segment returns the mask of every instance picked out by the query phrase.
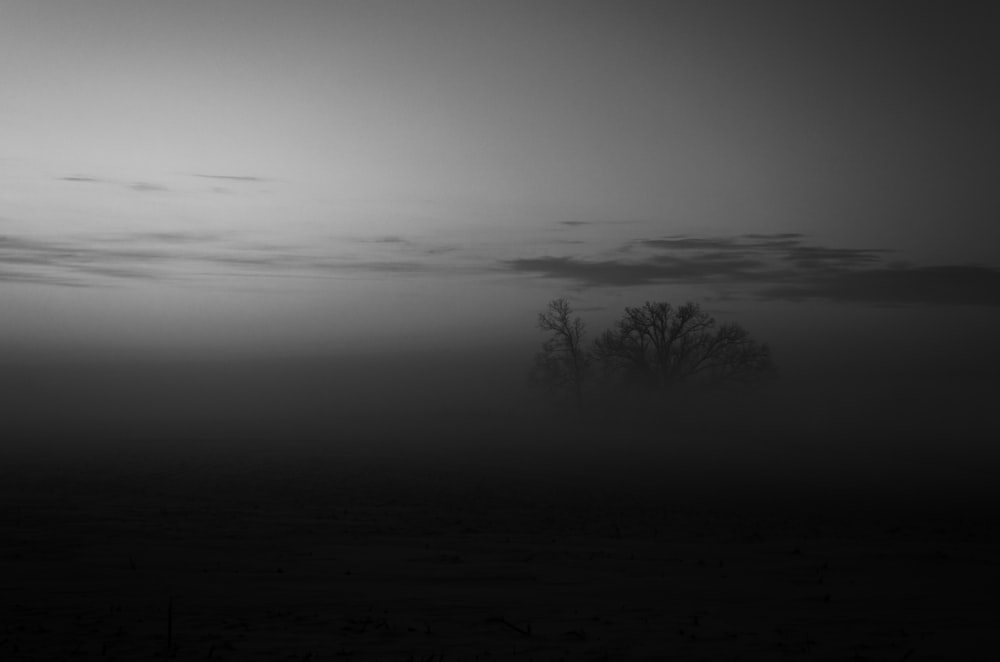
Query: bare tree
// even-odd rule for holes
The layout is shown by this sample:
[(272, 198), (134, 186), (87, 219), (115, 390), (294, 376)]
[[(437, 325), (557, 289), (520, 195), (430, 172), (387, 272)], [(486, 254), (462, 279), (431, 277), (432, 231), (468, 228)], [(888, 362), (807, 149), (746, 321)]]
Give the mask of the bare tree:
[(676, 389), (680, 384), (717, 385), (748, 383), (773, 373), (773, 367), (768, 346), (753, 339), (743, 327), (735, 323), (719, 323), (692, 301), (678, 307), (665, 302), (647, 302), (638, 307), (628, 307), (612, 328), (600, 333), (589, 347), (584, 345), (585, 327), (565, 299), (556, 299), (538, 316), (537, 327), (549, 334), (535, 360), (533, 380), (557, 391), (572, 394), (582, 412), (586, 384), (596, 377), (594, 388), (600, 393), (602, 410), (612, 414), (628, 411), (642, 414), (648, 406), (658, 411), (664, 403), (661, 395), (669, 391), (678, 396), (694, 395), (694, 391)]
[(537, 325), (539, 329), (550, 334), (536, 357), (534, 375), (536, 382), (558, 390), (567, 390), (573, 393), (579, 408), (583, 408), (583, 387), (590, 362), (590, 356), (584, 346), (585, 326), (581, 318), (573, 316), (572, 308), (566, 299), (560, 298), (549, 302), (546, 311), (538, 315)]
[(719, 382), (750, 381), (772, 370), (769, 347), (752, 339), (744, 328), (734, 323), (719, 324), (695, 303), (687, 303), (677, 308), (666, 302), (647, 303), (637, 308), (627, 308), (615, 327), (599, 336), (594, 343), (594, 356), (603, 368), (605, 376), (618, 375), (626, 384), (650, 387), (664, 391), (681, 382), (696, 380)]

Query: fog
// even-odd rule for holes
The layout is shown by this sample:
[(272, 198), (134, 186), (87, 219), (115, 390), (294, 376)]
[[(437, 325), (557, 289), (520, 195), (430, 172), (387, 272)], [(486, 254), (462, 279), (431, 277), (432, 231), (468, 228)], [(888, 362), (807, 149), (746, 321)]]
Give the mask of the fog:
[(581, 491), (607, 484), (668, 492), (678, 498), (760, 498), (788, 504), (800, 499), (828, 501), (942, 503), (959, 498), (986, 502), (1000, 455), (991, 441), (1000, 431), (990, 412), (997, 387), (985, 378), (967, 374), (871, 374), (856, 376), (834, 371), (782, 369), (776, 379), (746, 389), (674, 392), (653, 406), (630, 395), (612, 400), (595, 392), (589, 392), (583, 412), (528, 382), (530, 354), (517, 347), (453, 354), (399, 353), (367, 356), (216, 361), (83, 360), (52, 362), (6, 362), (1, 394), (7, 406), (5, 455), (73, 461), (114, 457), (138, 464), (182, 460), (214, 466), (264, 460), (287, 464), (366, 457), (389, 470), (424, 472), (442, 468), (560, 484), (568, 480)]

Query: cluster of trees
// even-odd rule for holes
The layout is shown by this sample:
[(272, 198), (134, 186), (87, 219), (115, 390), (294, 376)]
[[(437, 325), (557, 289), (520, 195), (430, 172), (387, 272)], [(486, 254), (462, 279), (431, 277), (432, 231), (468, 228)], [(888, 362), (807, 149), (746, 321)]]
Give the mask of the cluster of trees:
[(585, 324), (574, 313), (568, 301), (561, 298), (550, 302), (546, 310), (538, 315), (538, 327), (549, 335), (536, 358), (533, 375), (534, 381), (557, 391), (571, 394), (579, 407), (584, 408), (586, 395), (593, 386), (605, 393), (610, 389), (656, 393), (670, 391), (682, 384), (714, 385), (752, 382), (773, 373), (774, 369), (768, 346), (753, 339), (743, 327), (735, 323), (718, 323), (695, 303), (689, 302), (678, 307), (665, 302), (647, 302), (636, 308), (628, 307), (612, 328), (604, 331), (591, 342), (587, 343)]

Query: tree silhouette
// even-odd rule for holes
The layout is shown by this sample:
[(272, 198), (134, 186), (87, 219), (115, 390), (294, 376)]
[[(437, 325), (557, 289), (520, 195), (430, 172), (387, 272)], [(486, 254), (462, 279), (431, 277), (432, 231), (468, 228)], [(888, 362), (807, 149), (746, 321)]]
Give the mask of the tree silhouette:
[(774, 369), (768, 346), (754, 340), (742, 326), (733, 322), (719, 323), (696, 304), (689, 302), (677, 307), (665, 302), (647, 302), (638, 307), (628, 307), (612, 328), (601, 333), (589, 348), (584, 346), (585, 326), (564, 298), (549, 301), (547, 309), (538, 315), (538, 327), (549, 334), (535, 360), (533, 375), (535, 381), (556, 391), (571, 392), (582, 411), (586, 383), (598, 378), (604, 388), (603, 394), (614, 400), (613, 390), (623, 387), (630, 393), (642, 392), (654, 395), (672, 390), (680, 384), (695, 384), (715, 385), (749, 383), (772, 373)]
[(619, 376), (624, 384), (644, 386), (656, 390), (667, 390), (680, 383), (695, 381), (714, 383), (750, 382), (773, 370), (768, 346), (754, 340), (743, 327), (735, 323), (719, 324), (696, 304), (689, 302), (677, 308), (666, 302), (647, 302), (640, 307), (628, 308), (612, 329), (604, 332), (595, 340), (593, 356), (602, 365), (605, 377)]
[(550, 301), (546, 311), (538, 315), (537, 327), (550, 334), (547, 340), (543, 342), (542, 349), (535, 357), (534, 381), (556, 390), (567, 390), (573, 393), (578, 407), (583, 408), (583, 385), (586, 378), (591, 357), (584, 347), (585, 326), (581, 318), (573, 316), (572, 308), (566, 299), (561, 298)]

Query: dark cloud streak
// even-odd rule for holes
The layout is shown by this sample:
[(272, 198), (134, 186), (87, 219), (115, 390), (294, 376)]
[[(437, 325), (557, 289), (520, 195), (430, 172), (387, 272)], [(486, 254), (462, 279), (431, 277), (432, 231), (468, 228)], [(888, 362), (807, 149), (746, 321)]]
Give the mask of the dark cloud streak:
[(749, 234), (732, 237), (697, 237), (681, 236), (641, 240), (637, 243), (641, 246), (654, 249), (675, 251), (682, 250), (703, 250), (747, 252), (757, 250), (771, 250), (789, 248), (796, 246), (801, 242), (802, 235), (791, 233), (779, 234)]
[(594, 261), (585, 261), (570, 257), (543, 256), (539, 258), (522, 258), (503, 261), (509, 269), (520, 272), (537, 274), (545, 278), (573, 280), (584, 286), (596, 287), (607, 286), (627, 286), (644, 285), (665, 280), (671, 276), (671, 270), (650, 263), (628, 263), (614, 260)]
[(87, 176), (67, 176), (65, 177), (57, 178), (61, 181), (77, 182), (86, 183), (105, 183), (105, 180), (98, 178)]
[(57, 181), (71, 182), (76, 183), (99, 184), (120, 185), (130, 190), (137, 192), (168, 192), (170, 189), (164, 186), (150, 182), (144, 181), (136, 181), (125, 183), (118, 181), (83, 175), (57, 177)]
[[(378, 274), (423, 273), (440, 272), (445, 266), (408, 257), (339, 255), (314, 247), (255, 245), (242, 244), (224, 235), (207, 233), (153, 232), (70, 239), (0, 236), (0, 282), (82, 286), (104, 286), (109, 284), (99, 278), (126, 280), (182, 280), (194, 278), (260, 276), (316, 278), (336, 277), (340, 274), (370, 277)], [(409, 242), (392, 238), (378, 243), (413, 252)]]
[(196, 173), (192, 176), (203, 178), (237, 182), (256, 183), (260, 183), (272, 181), (268, 179), (254, 176), (232, 175), (206, 174)]
[(605, 220), (593, 221), (571, 220), (559, 221), (557, 224), (561, 226), (572, 228), (595, 226), (615, 226), (635, 224), (644, 222), (639, 220)]
[(986, 267), (954, 265), (863, 269), (803, 278), (795, 282), (763, 288), (759, 293), (764, 299), (823, 299), (840, 302), (856, 302), (878, 304), (937, 304), (1000, 306), (1000, 270)]
[(147, 182), (139, 181), (127, 185), (128, 189), (138, 192), (164, 192), (170, 190), (163, 186)]
[(877, 263), (884, 254), (890, 252), (884, 249), (852, 249), (804, 246), (795, 246), (790, 248), (783, 258), (804, 269), (821, 268), (849, 268), (868, 264)]
[(883, 258), (892, 251), (882, 248), (842, 248), (803, 244), (803, 236), (795, 233), (749, 234), (728, 237), (698, 237), (680, 236), (640, 240), (624, 246), (618, 253), (596, 259), (586, 259), (574, 256), (546, 256), (505, 260), (502, 265), (509, 270), (551, 279), (572, 281), (582, 287), (625, 287), (657, 284), (726, 286), (730, 285), (749, 286), (750, 295), (760, 300), (803, 300), (808, 299), (888, 305), (1000, 305), (1000, 270), (988, 266), (884, 264)]

